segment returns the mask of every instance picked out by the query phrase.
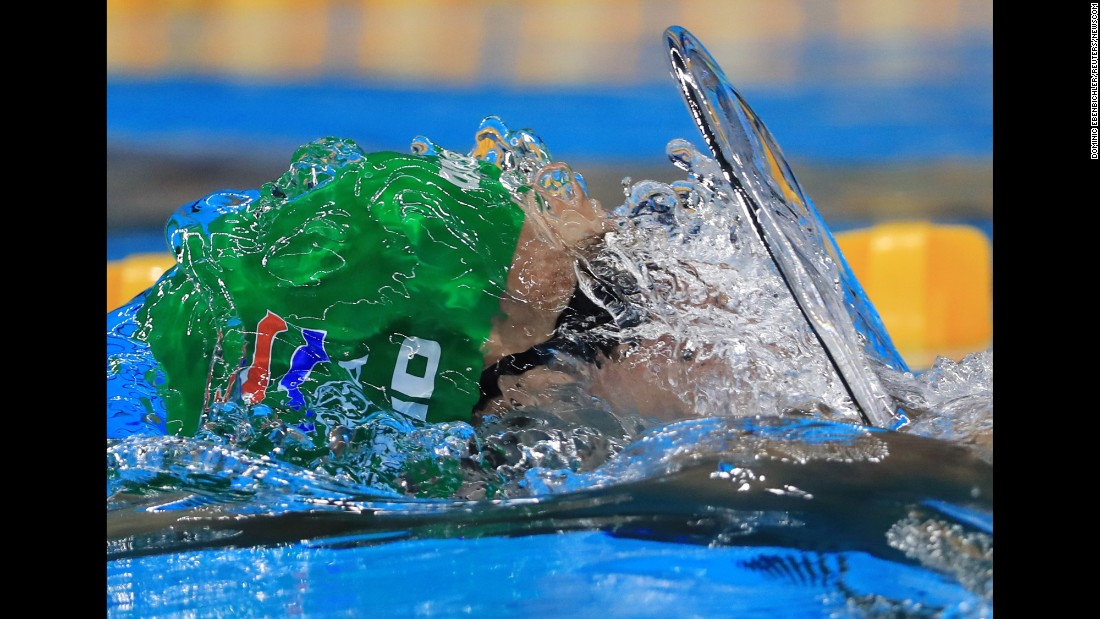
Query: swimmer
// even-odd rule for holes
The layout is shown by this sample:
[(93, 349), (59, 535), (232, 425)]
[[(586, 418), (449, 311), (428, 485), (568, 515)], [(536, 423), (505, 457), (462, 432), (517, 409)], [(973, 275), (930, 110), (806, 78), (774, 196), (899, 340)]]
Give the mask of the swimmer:
[(108, 439), (143, 433), (191, 436), (204, 430), (235, 434), (238, 428), (217, 428), (233, 412), (270, 420), (274, 433), (294, 432), (313, 457), (338, 454), (370, 416), (381, 411), (425, 423), (481, 420), (552, 403), (562, 388), (578, 389), (617, 413), (659, 423), (698, 415), (698, 405), (676, 385), (688, 385), (709, 370), (707, 359), (687, 362), (663, 339), (619, 338), (619, 331), (644, 322), (645, 308), (630, 300), (634, 279), (601, 257), (602, 239), (615, 226), (607, 211), (588, 195), (582, 177), (552, 159), (539, 139), (526, 131), (512, 132), (493, 116), (483, 121), (468, 156), (416, 139), (411, 154), (366, 153), (352, 141), (326, 138), (301, 147), (286, 174), (258, 190), (217, 192), (182, 208), (169, 220), (166, 234), (179, 264), (128, 306), (108, 315)]

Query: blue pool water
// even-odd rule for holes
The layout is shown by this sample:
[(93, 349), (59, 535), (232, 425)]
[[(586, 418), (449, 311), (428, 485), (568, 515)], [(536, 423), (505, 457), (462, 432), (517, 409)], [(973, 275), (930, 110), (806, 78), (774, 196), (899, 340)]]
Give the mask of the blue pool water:
[[(254, 616), (517, 617), (719, 617), (742, 616), (774, 617), (837, 616), (978, 616), (990, 610), (990, 602), (935, 572), (889, 561), (861, 552), (808, 553), (782, 547), (717, 547), (623, 538), (598, 531), (525, 536), (416, 541), (335, 550), (302, 544), (211, 552), (186, 552), (164, 557), (125, 559), (112, 562), (107, 579), (108, 606), (116, 616)], [(197, 597), (203, 606), (196, 612)]]
[[(465, 144), (469, 139), (462, 127), (477, 121), (486, 109), (504, 118), (537, 119), (542, 137), (555, 147), (555, 154), (567, 160), (631, 161), (643, 153), (661, 153), (669, 138), (694, 135), (694, 129), (668, 84), (606, 89), (559, 89), (540, 95), (530, 89), (484, 88), (463, 90), (338, 83), (294, 85), (218, 82), (180, 78), (138, 79), (115, 78), (107, 81), (107, 137), (114, 142), (158, 143), (162, 148), (185, 152), (190, 147), (257, 142), (287, 151), (320, 135), (355, 135), (367, 149), (405, 143), (425, 129), (423, 119), (460, 119), (458, 123), (441, 122), (432, 129), (433, 139), (449, 144)], [(960, 159), (987, 158), (992, 155), (992, 82), (966, 75), (958, 81), (862, 85), (841, 82), (800, 86), (797, 92), (762, 89), (749, 96), (776, 135), (784, 136), (784, 150), (803, 159), (844, 163), (911, 161), (948, 156)], [(304, 107), (317, 112), (302, 115)]]
[(649, 433), (599, 470), (547, 477), (528, 497), (494, 501), (412, 500), (338, 486), (298, 469), (239, 453), (168, 438), (117, 444), (108, 451), (115, 479), (144, 480), (145, 497), (113, 495), (108, 516), (107, 606), (110, 617), (336, 616), (450, 617), (454, 616), (701, 617), (740, 616), (775, 617), (983, 617), (992, 615), (992, 464), (947, 441), (797, 418), (688, 420)]

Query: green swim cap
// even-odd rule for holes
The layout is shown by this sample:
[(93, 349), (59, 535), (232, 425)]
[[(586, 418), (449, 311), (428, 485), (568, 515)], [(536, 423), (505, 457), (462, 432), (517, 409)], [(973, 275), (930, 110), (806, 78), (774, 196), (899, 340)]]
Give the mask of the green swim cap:
[[(183, 209), (169, 223), (167, 232), (180, 264), (152, 288), (139, 315), (139, 338), (147, 341), (160, 369), (158, 391), (166, 401), (169, 434), (194, 435), (203, 412), (222, 402), (238, 402), (261, 414), (275, 412), (283, 422), (311, 431), (343, 425), (353, 427), (374, 410), (392, 410), (429, 422), (468, 420), (480, 394), (483, 351), (506, 284), (525, 214), (501, 183), (497, 166), (450, 152), (426, 155), (385, 152), (366, 154), (352, 141), (326, 138), (300, 148), (288, 173), (257, 191), (219, 192)], [(321, 431), (314, 442), (326, 442)]]

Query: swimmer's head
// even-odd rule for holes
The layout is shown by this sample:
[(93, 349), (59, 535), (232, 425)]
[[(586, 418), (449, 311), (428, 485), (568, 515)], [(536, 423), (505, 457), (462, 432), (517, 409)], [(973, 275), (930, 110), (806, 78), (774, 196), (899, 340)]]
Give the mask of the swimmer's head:
[[(443, 150), (367, 154), (349, 140), (324, 139), (302, 147), (287, 173), (258, 192), (222, 192), (198, 202), (213, 208), (183, 208), (169, 224), (169, 237), (180, 263), (147, 298), (139, 337), (147, 341), (164, 375), (159, 387), (169, 405), (169, 431), (194, 432), (200, 413), (223, 401), (269, 406), (302, 428), (353, 426), (372, 410), (388, 409), (431, 422), (468, 418), (480, 395), (481, 370), (503, 357), (548, 340), (576, 287), (575, 259), (603, 232), (606, 220), (598, 204), (586, 196), (582, 179), (555, 162), (528, 133), (516, 143), (508, 132), (497, 150), (462, 155)], [(489, 138), (479, 132), (479, 148)]]

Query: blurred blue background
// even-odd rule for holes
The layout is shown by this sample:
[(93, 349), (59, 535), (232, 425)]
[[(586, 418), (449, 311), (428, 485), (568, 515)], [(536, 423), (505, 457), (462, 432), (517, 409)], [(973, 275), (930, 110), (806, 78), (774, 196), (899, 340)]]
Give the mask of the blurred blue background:
[(683, 25), (702, 41), (773, 133), (810, 196), (835, 230), (897, 218), (974, 223), (992, 234), (992, 0), (419, 0), (107, 0), (107, 234), (109, 259), (140, 251), (161, 251), (163, 222), (179, 206), (219, 189), (256, 187), (282, 174), (297, 146), (326, 135), (350, 137), (369, 150), (408, 150), (412, 138), (421, 134), (452, 150), (469, 151), (479, 120), (492, 113), (512, 127), (533, 128), (556, 156), (586, 176), (593, 195), (610, 209), (622, 202), (622, 177), (674, 180), (683, 176), (663, 155), (666, 142), (680, 136), (703, 146), (668, 71), (662, 32), (670, 25)]

